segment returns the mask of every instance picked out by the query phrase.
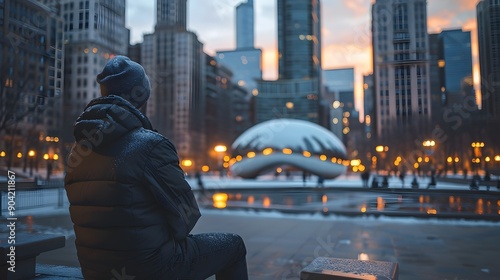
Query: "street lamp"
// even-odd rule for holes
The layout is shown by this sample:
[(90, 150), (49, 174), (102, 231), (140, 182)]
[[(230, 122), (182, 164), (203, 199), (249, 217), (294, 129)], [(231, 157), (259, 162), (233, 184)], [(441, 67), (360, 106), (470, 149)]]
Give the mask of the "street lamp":
[(53, 165), (53, 161), (57, 161), (59, 157), (58, 154), (49, 153), (45, 153), (43, 157), (47, 162), (47, 177), (46, 175), (47, 181), (50, 181), (50, 177), (52, 173)]
[(381, 160), (381, 165), (384, 169), (385, 170), (387, 166), (386, 165), (385, 159), (386, 157), (386, 153), (388, 152), (389, 148), (388, 146), (380, 145), (379, 145), (375, 147), (375, 151), (379, 153), (380, 155)]
[(34, 150), (30, 150), (28, 153), (29, 158), (30, 170), (30, 176), (34, 175), (33, 174), (33, 160), (36, 154)]
[[(421, 143), (424, 148), (426, 155), (424, 158), (424, 162), (429, 164), (430, 169), (431, 173), (433, 173), (435, 172), (433, 164), (434, 164), (434, 160), (433, 162), (432, 158), (434, 154), (436, 143), (434, 140), (431, 139), (425, 140)], [(432, 177), (434, 174), (431, 174)]]
[(223, 164), (222, 162), (224, 153), (227, 151), (227, 147), (224, 145), (217, 145), (214, 147), (214, 151), (218, 154), (218, 163), (217, 163), (220, 168), (220, 177), (224, 176), (223, 175)]
[(473, 157), (472, 162), (475, 163), (476, 174), (478, 174), (478, 172), (479, 166), (481, 162), (480, 158), (482, 157), (482, 151), (481, 149), (485, 147), (485, 143), (483, 142), (473, 142), (472, 141), (471, 146), (473, 150)]
[(227, 151), (227, 147), (224, 145), (217, 145), (214, 147), (214, 151), (218, 153), (223, 153)]

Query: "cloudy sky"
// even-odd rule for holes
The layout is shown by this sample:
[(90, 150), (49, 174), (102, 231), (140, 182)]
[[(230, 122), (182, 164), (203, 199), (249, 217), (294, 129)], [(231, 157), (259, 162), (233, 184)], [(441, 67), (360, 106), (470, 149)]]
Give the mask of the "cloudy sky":
[[(370, 18), (371, 4), (375, 0), (322, 0), (322, 39), (323, 53), (322, 64), (324, 69), (355, 67), (357, 100), (361, 99), (362, 75), (371, 73), (371, 45)], [(204, 44), (205, 52), (213, 55), (218, 50), (226, 50), (235, 48), (235, 6), (247, 0), (188, 0), (188, 29), (196, 33), (200, 41)], [(472, 31), (472, 40), (473, 58), (477, 65), (477, 40), (476, 28), (475, 7), (479, 0), (428, 0), (428, 33), (437, 33), (442, 30), (456, 28)], [(255, 46), (263, 50), (263, 71), (264, 79), (277, 79), (277, 59), (276, 0), (254, 0), (255, 10)], [(131, 29), (132, 43), (141, 42), (143, 33), (151, 33), (154, 27), (155, 13), (154, 9), (156, 0), (127, 0), (127, 27)], [(477, 66), (475, 66), (474, 74), (477, 85), (479, 77)]]

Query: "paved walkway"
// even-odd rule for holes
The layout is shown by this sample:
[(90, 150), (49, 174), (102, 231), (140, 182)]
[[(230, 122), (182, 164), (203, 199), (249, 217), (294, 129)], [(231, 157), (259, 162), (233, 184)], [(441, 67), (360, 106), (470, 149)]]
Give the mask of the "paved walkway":
[[(400, 279), (405, 280), (419, 279), (453, 280), (500, 279), (500, 267), (498, 263), (500, 228), (500, 222), (468, 222), (405, 218), (359, 218), (315, 215), (292, 215), (267, 212), (216, 210), (203, 210), (203, 215), (193, 233), (206, 232), (232, 232), (240, 234), (246, 242), (248, 253), (247, 257), (250, 279), (255, 280), (288, 279), (298, 279), (300, 270), (318, 256), (327, 256), (339, 258), (358, 258), (382, 261), (398, 262), (400, 266)], [(67, 237), (67, 244), (65, 248), (41, 254), (37, 260), (41, 263), (71, 266), (78, 266), (74, 241), (73, 226), (66, 209), (44, 211), (36, 209), (17, 212), (33, 215), (29, 218), (20, 218), (18, 230), (63, 234)], [(221, 189), (235, 187), (256, 187), (254, 181), (242, 180), (233, 180), (205, 177), (206, 188)], [(341, 186), (361, 188), (362, 184), (358, 176), (342, 176), (336, 180), (326, 180), (325, 185), (330, 187)], [(304, 186), (301, 180), (292, 183), (280, 178), (276, 180), (271, 177), (258, 180), (261, 187)], [(438, 183), (438, 189), (468, 189), (467, 185)], [(390, 186), (400, 187), (401, 182), (395, 177), (390, 180)], [(312, 187), (316, 185), (316, 180), (309, 180), (306, 185)], [(191, 186), (196, 190), (197, 184), (193, 179)], [(421, 186), (425, 184), (426, 179), (422, 178)], [(7, 229), (0, 229), (0, 233), (4, 233)]]
[[(300, 270), (316, 257), (323, 256), (355, 259), (359, 258), (382, 261), (398, 262), (400, 266), (400, 279), (405, 280), (422, 279), (459, 280), (489, 280), (500, 279), (500, 267), (498, 263), (498, 252), (500, 252), (500, 223), (421, 220), (410, 218), (356, 218), (324, 217), (320, 215), (286, 215), (275, 213), (238, 212), (225, 210), (203, 210), (203, 215), (193, 232), (232, 232), (240, 234), (245, 240), (248, 252), (247, 258), (250, 279), (255, 280), (288, 279), (299, 279)], [(66, 247), (55, 251), (44, 253), (37, 258), (40, 263), (74, 266), (78, 265), (71, 222), (68, 216), (62, 212), (56, 215), (34, 216), (25, 222), (23, 229), (66, 234), (68, 238)]]

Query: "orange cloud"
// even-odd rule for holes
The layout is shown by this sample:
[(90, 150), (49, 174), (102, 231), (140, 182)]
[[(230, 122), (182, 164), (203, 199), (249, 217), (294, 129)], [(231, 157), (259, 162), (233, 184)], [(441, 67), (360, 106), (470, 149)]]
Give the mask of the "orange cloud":
[(478, 0), (474, 1), (468, 0), (458, 0), (457, 3), (460, 10), (461, 11), (466, 11), (475, 10), (475, 8), (478, 2), (479, 2)]
[(369, 13), (371, 5), (370, 4), (371, 0), (342, 0), (342, 5), (351, 11), (356, 17), (360, 16), (364, 16), (368, 13)]
[(428, 32), (431, 33), (437, 33), (442, 32), (443, 28), (450, 27), (452, 23), (452, 19), (454, 18), (455, 14), (450, 11), (443, 11), (438, 14), (431, 16), (428, 17)]

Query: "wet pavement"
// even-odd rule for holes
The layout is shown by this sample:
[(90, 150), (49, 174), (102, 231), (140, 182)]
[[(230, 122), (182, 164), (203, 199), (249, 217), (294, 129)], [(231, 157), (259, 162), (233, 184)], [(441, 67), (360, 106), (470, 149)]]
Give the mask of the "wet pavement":
[[(217, 181), (207, 182), (204, 196), (193, 184), (203, 215), (192, 233), (211, 232), (233, 232), (242, 236), (247, 246), (247, 259), (250, 279), (260, 280), (283, 279), (299, 279), (300, 270), (317, 257), (328, 257), (397, 262), (400, 267), (399, 279), (486, 280), (500, 279), (500, 268), (497, 264), (500, 251), (500, 192), (477, 191), (473, 192), (452, 185), (453, 189), (438, 184), (438, 189), (416, 190), (396, 188), (375, 190), (363, 189), (358, 181), (333, 181), (324, 188), (303, 188), (300, 181), (291, 187), (289, 182), (268, 182), (252, 187), (252, 182)], [(60, 234), (66, 236), (66, 247), (41, 254), (37, 259), (38, 263), (71, 266), (79, 266), (74, 244), (75, 238), (65, 199), (63, 208), (33, 209), (18, 212), (17, 231)], [(0, 234), (7, 234), (7, 228), (0, 228)], [(343, 187), (334, 185), (340, 184), (353, 186)]]
[(463, 219), (500, 221), (500, 197), (498, 192), (454, 190), (440, 190), (432, 189), (428, 190), (400, 189), (372, 189), (332, 187), (328, 188), (295, 188), (261, 189), (250, 188), (246, 189), (237, 188), (213, 189), (198, 193), (199, 204), (206, 208), (214, 208), (234, 210), (247, 209), (263, 211), (270, 210), (279, 211), (285, 213), (320, 213), (326, 216), (330, 215), (367, 216), (408, 216), (425, 218), (429, 217)]
[[(248, 253), (247, 257), (250, 279), (262, 280), (279, 279), (299, 279), (300, 270), (317, 257), (324, 256), (339, 258), (364, 259), (381, 261), (398, 262), (400, 266), (400, 279), (453, 279), (469, 280), (482, 279), (487, 280), (500, 279), (500, 268), (497, 264), (500, 251), (500, 223), (496, 222), (431, 219), (368, 217), (325, 216), (320, 214), (284, 214), (277, 211), (224, 210), (202, 209), (202, 217), (194, 229), (194, 233), (207, 232), (233, 232), (241, 235), (246, 243)], [(73, 266), (78, 266), (71, 220), (63, 208), (51, 214), (34, 215), (20, 218), (18, 230), (23, 231), (63, 234), (67, 237), (66, 247), (42, 254), (36, 259), (40, 263)]]

